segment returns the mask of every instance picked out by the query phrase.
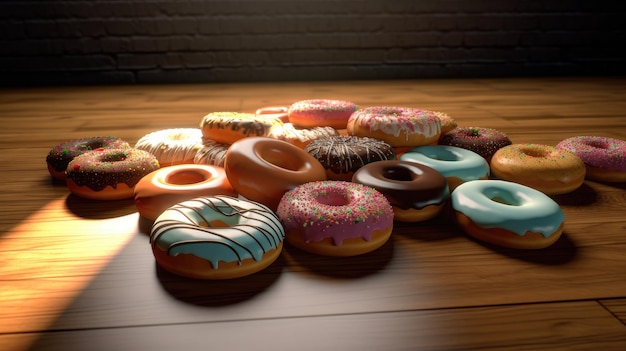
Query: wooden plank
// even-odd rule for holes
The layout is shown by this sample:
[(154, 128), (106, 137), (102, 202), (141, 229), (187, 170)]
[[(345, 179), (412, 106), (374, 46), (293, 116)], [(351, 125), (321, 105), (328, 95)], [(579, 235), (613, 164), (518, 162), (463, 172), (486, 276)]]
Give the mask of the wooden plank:
[(571, 302), (546, 304), (455, 309), (327, 316), (227, 322), (143, 326), (127, 328), (66, 330), (50, 333), (36, 334), (0, 335), (0, 346), (17, 351), (19, 346), (30, 346), (28, 350), (64, 351), (81, 350), (169, 350), (173, 349), (192, 350), (241, 350), (256, 349), (289, 350), (566, 350), (591, 350), (622, 351), (626, 346), (626, 328), (595, 302)]
[(606, 308), (617, 318), (626, 326), (626, 299), (612, 299), (610, 300), (601, 300), (600, 303)]

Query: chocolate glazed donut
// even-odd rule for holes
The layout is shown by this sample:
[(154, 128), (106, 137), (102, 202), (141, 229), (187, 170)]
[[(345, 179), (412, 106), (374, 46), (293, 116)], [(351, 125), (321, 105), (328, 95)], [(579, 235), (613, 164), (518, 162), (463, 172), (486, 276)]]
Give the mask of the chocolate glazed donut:
[(385, 160), (367, 164), (355, 172), (352, 181), (372, 187), (384, 194), (394, 208), (394, 220), (405, 222), (414, 222), (427, 220), (438, 214), (442, 208), (449, 195), (449, 191), (445, 177), (432, 168), (412, 162), (397, 160)]

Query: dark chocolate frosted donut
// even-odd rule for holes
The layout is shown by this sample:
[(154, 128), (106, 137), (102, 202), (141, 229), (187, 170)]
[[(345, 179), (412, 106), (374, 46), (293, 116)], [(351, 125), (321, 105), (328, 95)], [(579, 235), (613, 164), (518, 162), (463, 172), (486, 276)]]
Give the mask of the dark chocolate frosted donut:
[(495, 129), (476, 127), (458, 127), (442, 135), (439, 141), (439, 145), (445, 145), (459, 147), (475, 152), (484, 158), (489, 162), (496, 151), (505, 146), (513, 144), (506, 134)]
[(87, 152), (74, 158), (69, 164), (66, 171), (68, 187), (73, 194), (85, 198), (107, 200), (130, 198), (134, 196), (134, 188), (141, 178), (155, 170), (159, 169), (159, 164), (155, 156), (146, 151), (132, 148), (126, 149), (99, 149)]
[(46, 158), (48, 169), (53, 178), (64, 181), (66, 177), (65, 172), (68, 165), (75, 157), (89, 151), (101, 148), (106, 149), (130, 148), (130, 144), (114, 136), (107, 136), (103, 137), (94, 137), (78, 139), (64, 142), (53, 147), (49, 152)]
[(394, 149), (390, 145), (383, 141), (376, 139), (367, 137), (347, 136), (328, 136), (311, 142), (304, 150), (310, 154), (318, 160), (323, 165), (327, 172), (328, 179), (333, 180), (338, 180), (351, 181), (354, 172), (363, 166), (376, 161), (396, 159), (396, 154)]
[(362, 167), (354, 173), (352, 181), (374, 188), (380, 192), (388, 199), (394, 210), (394, 217), (395, 221), (412, 222), (423, 221), (431, 218), (438, 214), (449, 196), (449, 190), (446, 179), (442, 174), (430, 167), (413, 162), (397, 160), (387, 160), (370, 163)]

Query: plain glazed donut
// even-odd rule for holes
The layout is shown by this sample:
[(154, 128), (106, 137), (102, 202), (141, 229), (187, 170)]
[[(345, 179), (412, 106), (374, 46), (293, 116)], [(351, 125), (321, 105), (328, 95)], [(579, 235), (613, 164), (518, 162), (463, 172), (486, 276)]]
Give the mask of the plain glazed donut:
[(262, 136), (268, 136), (270, 130), (273, 126), (282, 124), (281, 119), (264, 116), (259, 116), (249, 113), (227, 112), (212, 112), (202, 118), (200, 125), (202, 136), (218, 143), (229, 145), (236, 141), (247, 137)]
[(167, 209), (157, 218), (152, 227), (150, 241), (156, 262), (167, 271), (182, 276), (201, 279), (230, 279), (250, 275), (267, 267), (278, 258), (282, 250), (284, 235), (284, 230), (278, 218), (269, 208), (251, 201), (220, 195), (192, 199), (175, 205)]
[(149, 133), (140, 138), (135, 145), (135, 148), (152, 153), (157, 159), (161, 167), (163, 167), (180, 164), (188, 164), (192, 163), (196, 153), (201, 147), (201, 131), (197, 128), (176, 128), (157, 131)]
[(558, 204), (542, 192), (520, 184), (497, 180), (483, 180), (468, 182), (460, 185), (451, 195), (451, 201), (457, 223), (468, 235), (485, 242), (506, 247), (520, 249), (541, 249), (549, 246), (558, 240), (563, 230), (565, 217)]
[(490, 174), (490, 169), (488, 164), (484, 158), (477, 154), (469, 150), (452, 146), (438, 145), (431, 145), (427, 146), (422, 146), (409, 150), (400, 157), (401, 160), (419, 163), (430, 167), (441, 173), (446, 179), (451, 193), (457, 186), (468, 181), (475, 180), (488, 179)]
[(398, 160), (388, 160), (375, 162), (365, 165), (355, 172), (352, 181), (361, 184), (371, 187), (382, 193), (389, 201), (393, 208), (395, 221), (408, 222), (414, 222), (425, 221), (434, 217), (441, 212), (449, 195), (447, 180), (437, 171), (429, 167), (416, 163)]
[(164, 167), (150, 173), (142, 178), (136, 185), (134, 189), (134, 196), (135, 204), (141, 216), (153, 221), (167, 208), (177, 203), (197, 197), (215, 195), (226, 195), (236, 197), (237, 195), (230, 184), (223, 168), (215, 166), (192, 164), (183, 164), (172, 166)]
[(331, 127), (337, 129), (346, 129), (347, 122), (352, 113), (358, 109), (358, 106), (352, 102), (340, 100), (315, 99), (313, 100), (304, 100), (296, 102), (290, 106), (288, 111), (289, 117), (289, 122), (299, 127), (307, 128), (318, 127)]
[(264, 117), (272, 119), (278, 119), (285, 123), (289, 122), (288, 117), (288, 106), (269, 106), (267, 107), (263, 107), (256, 110), (255, 115), (260, 117)]
[(298, 185), (313, 181), (326, 180), (326, 173), (324, 167), (312, 156), (303, 150), (284, 141), (261, 137), (251, 137), (242, 139), (232, 144), (227, 153), (224, 167), (228, 178), (235, 191), (247, 199), (259, 202), (275, 210), (284, 193)]
[(513, 144), (499, 149), (493, 156), (491, 162), (491, 169), (493, 177), (529, 186), (550, 195), (565, 194), (578, 189), (584, 181), (586, 171), (584, 163), (573, 153), (550, 146), (538, 144)]
[(317, 254), (331, 256), (352, 256), (366, 253), (381, 247), (389, 239), (393, 226), (393, 210), (389, 202), (381, 193), (370, 187), (355, 183), (339, 181), (322, 181), (303, 184), (285, 193), (278, 206), (277, 213), (285, 229), (287, 242), (300, 249)]
[(268, 137), (286, 141), (302, 149), (303, 149), (313, 141), (327, 137), (339, 135), (339, 132), (335, 129), (331, 127), (315, 127), (302, 129), (296, 128), (292, 123), (284, 123), (286, 124), (274, 126), (270, 131)]
[(74, 158), (68, 165), (66, 172), (67, 177), (66, 182), (69, 189), (73, 194), (84, 198), (100, 200), (114, 200), (132, 198), (134, 194), (134, 187), (144, 176), (159, 168), (160, 166), (155, 156), (146, 151), (132, 148), (125, 149), (99, 149), (87, 152)]
[(73, 158), (86, 152), (97, 149), (115, 149), (130, 148), (131, 146), (125, 141), (113, 136), (108, 136), (104, 137), (93, 137), (74, 140), (64, 142), (53, 147), (49, 152), (46, 159), (48, 170), (51, 176), (55, 179), (65, 181), (66, 177), (65, 173), (68, 165)]
[(367, 164), (376, 161), (397, 159), (394, 149), (388, 143), (372, 138), (348, 136), (334, 136), (316, 140), (308, 145), (305, 150), (321, 163), (326, 170), (328, 180), (336, 180), (351, 181), (355, 171)]
[(204, 164), (218, 166), (223, 168), (224, 164), (226, 153), (230, 145), (221, 144), (209, 139), (202, 137), (202, 146), (196, 154), (194, 158), (193, 163), (198, 164)]
[(595, 136), (576, 136), (564, 140), (555, 146), (557, 149), (566, 150), (575, 154), (582, 160), (586, 167), (586, 178), (606, 182), (626, 182), (626, 141), (618, 139)]
[(393, 107), (382, 106), (378, 107), (370, 107), (356, 111), (350, 116), (347, 126), (347, 133), (350, 135), (375, 138), (386, 142), (394, 147), (402, 147), (426, 145), (436, 143), (440, 136), (441, 130), (441, 123), (435, 112), (420, 109), (403, 107)]
[(475, 152), (490, 162), (493, 155), (499, 149), (512, 143), (507, 135), (495, 129), (475, 127), (459, 127), (442, 135), (439, 140), (439, 144), (463, 148)]

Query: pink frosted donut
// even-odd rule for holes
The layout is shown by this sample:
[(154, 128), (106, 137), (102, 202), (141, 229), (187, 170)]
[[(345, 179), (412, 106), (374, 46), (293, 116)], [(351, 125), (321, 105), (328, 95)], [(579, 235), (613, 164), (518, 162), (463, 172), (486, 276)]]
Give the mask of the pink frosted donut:
[(347, 126), (347, 133), (350, 135), (375, 138), (386, 142), (394, 147), (413, 147), (431, 144), (437, 142), (441, 133), (441, 121), (436, 112), (415, 108), (380, 106), (375, 107), (370, 107), (356, 111), (350, 116)]
[(490, 162), (493, 155), (497, 150), (512, 143), (507, 135), (495, 129), (476, 127), (459, 127), (442, 135), (439, 140), (439, 144), (463, 148), (475, 152)]
[(577, 155), (584, 163), (586, 167), (586, 177), (590, 179), (608, 182), (626, 182), (626, 141), (618, 139), (595, 136), (576, 136), (564, 140), (557, 144), (556, 148), (569, 151)]
[(296, 102), (289, 107), (288, 114), (289, 121), (296, 126), (307, 128), (316, 127), (331, 127), (337, 129), (345, 129), (348, 119), (352, 113), (358, 109), (358, 106), (351, 102), (340, 100), (317, 99), (313, 100), (305, 100)]
[(318, 181), (308, 183), (298, 186), (284, 194), (277, 209), (277, 213), (286, 231), (286, 240), (294, 246), (303, 250), (321, 255), (334, 256), (354, 256), (375, 250), (387, 242), (392, 231), (394, 213), (392, 207), (386, 197), (373, 188), (360, 184), (341, 181)]

